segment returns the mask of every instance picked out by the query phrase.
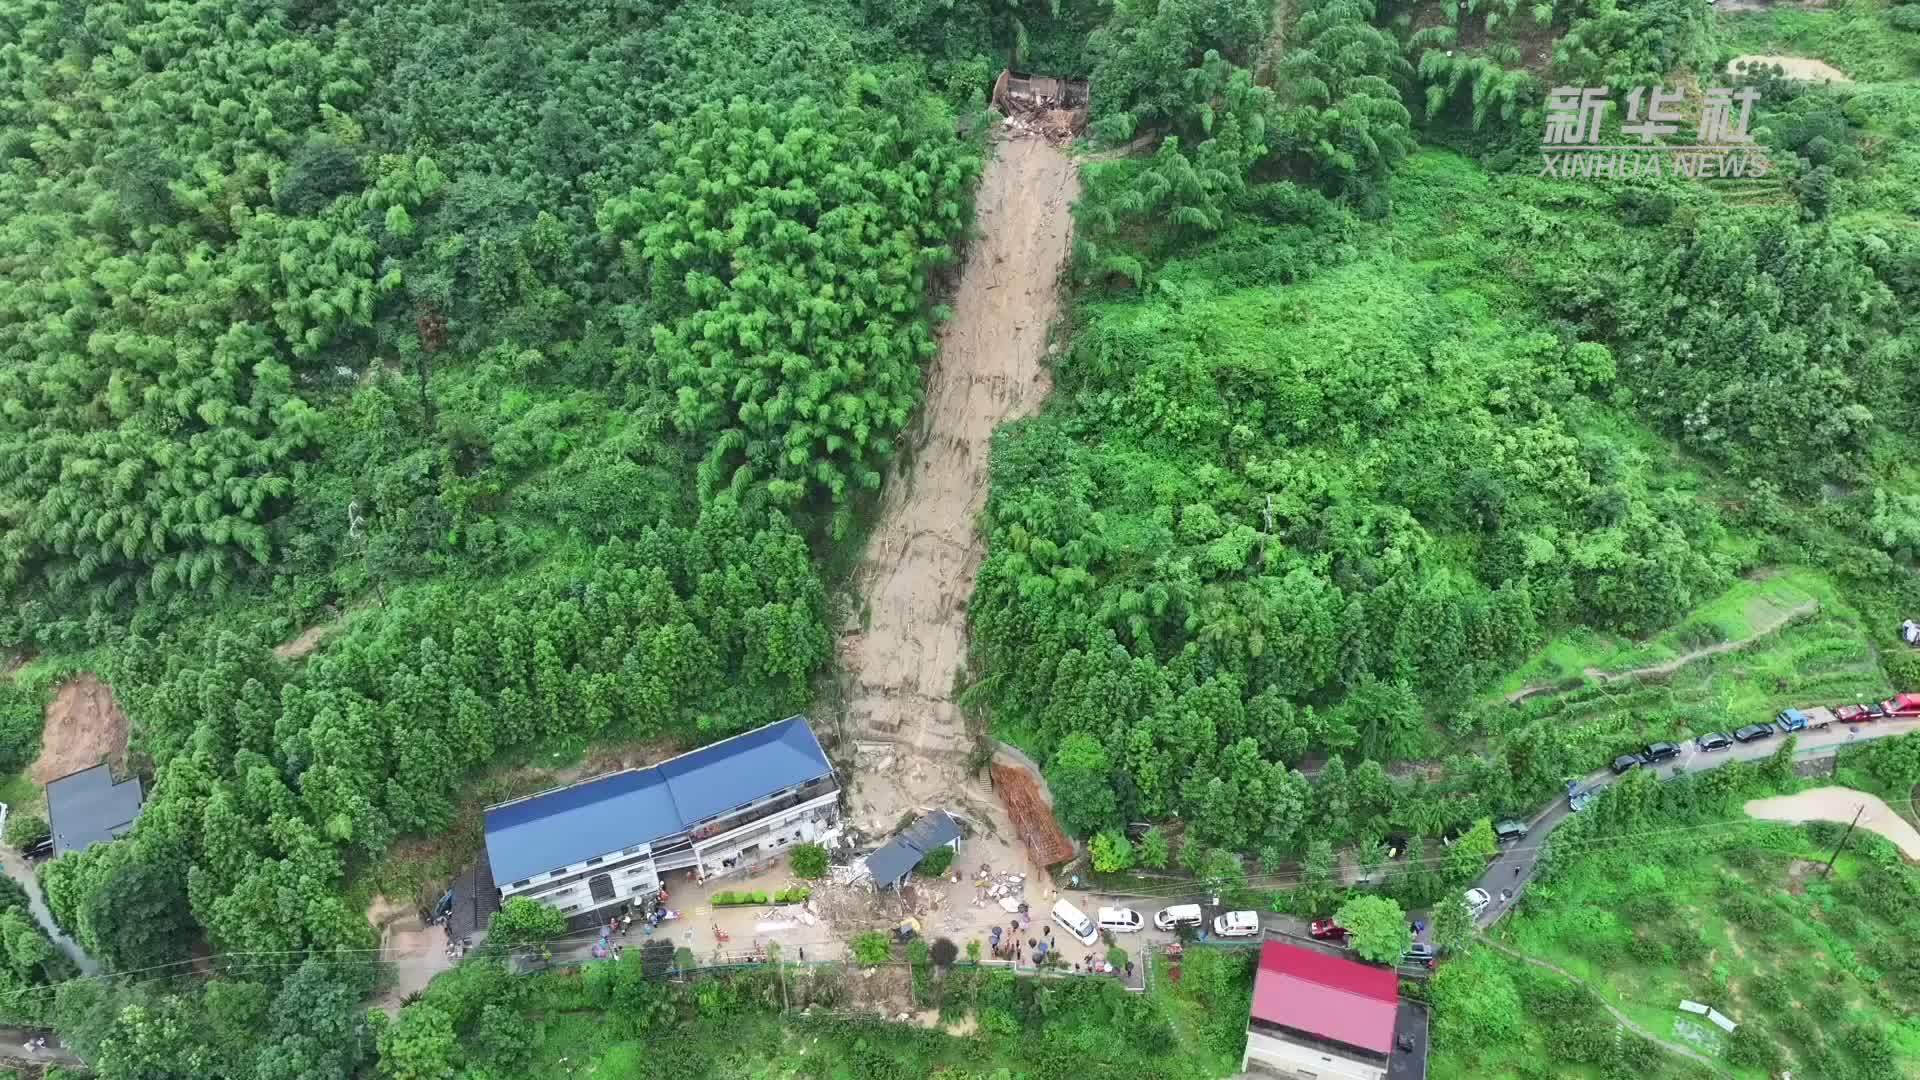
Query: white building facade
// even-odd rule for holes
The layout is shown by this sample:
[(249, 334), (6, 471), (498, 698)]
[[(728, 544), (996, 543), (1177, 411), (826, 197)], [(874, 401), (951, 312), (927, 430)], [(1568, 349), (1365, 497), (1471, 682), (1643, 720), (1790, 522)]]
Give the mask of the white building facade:
[(486, 846), (502, 901), (521, 896), (557, 908), (581, 925), (656, 895), (669, 874), (688, 870), (701, 881), (748, 870), (795, 844), (817, 840), (838, 823), (839, 784), (805, 717), (792, 717), (643, 769), (630, 769), (490, 807), (486, 812)]

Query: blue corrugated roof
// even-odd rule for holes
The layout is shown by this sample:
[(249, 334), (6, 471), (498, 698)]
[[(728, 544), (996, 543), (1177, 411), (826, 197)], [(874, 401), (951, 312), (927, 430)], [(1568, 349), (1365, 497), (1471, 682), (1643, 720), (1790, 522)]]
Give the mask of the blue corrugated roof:
[(46, 787), (49, 823), (53, 837), (56, 856), (120, 837), (130, 830), (142, 807), (142, 786), (136, 777), (115, 784), (108, 765), (102, 764), (54, 779)]
[(804, 717), (796, 716), (705, 747), (649, 768), (625, 771), (487, 810), (485, 817), (486, 845), (495, 881), (505, 885), (616, 850), (666, 837), (714, 815), (831, 772), (831, 767)]
[(867, 867), (874, 881), (881, 886), (894, 886), (935, 848), (961, 838), (961, 832), (957, 822), (944, 811), (936, 811), (921, 818), (887, 844), (866, 857)]
[(691, 824), (753, 801), (781, 788), (800, 784), (829, 772), (831, 767), (804, 717), (795, 717), (754, 730), (661, 763), (656, 768), (666, 777), (683, 822)]

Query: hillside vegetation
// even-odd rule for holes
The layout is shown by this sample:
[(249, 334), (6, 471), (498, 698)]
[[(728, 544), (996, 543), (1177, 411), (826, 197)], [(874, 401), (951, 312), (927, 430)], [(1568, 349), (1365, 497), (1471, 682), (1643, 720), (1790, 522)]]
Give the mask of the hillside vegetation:
[[(19, 682), (0, 675), (0, 767), (30, 764), (55, 674), (98, 670), (125, 705), (148, 803), (133, 834), (45, 867), (47, 906), (108, 974), (79, 981), (15, 899), (1, 904), (12, 1018), (53, 1022), (104, 1079), (553, 1076), (572, 1045), (615, 1072), (687, 1062), (711, 1075), (1220, 1075), (1238, 1052), (1248, 973), (1236, 960), (1190, 963), (1183, 986), (1145, 999), (957, 973), (939, 1006), (979, 1026), (968, 1042), (831, 1019), (788, 1028), (759, 983), (662, 986), (605, 972), (505, 987), (496, 971), (464, 970), (385, 1021), (362, 1007), (381, 979), (364, 903), (410, 844), (471, 845), (471, 805), (506, 766), (609, 744), (686, 748), (804, 709), (822, 711), (861, 537), (914, 419), (997, 124), (984, 99), (1003, 65), (1088, 76), (1094, 105), (1049, 405), (995, 437), (963, 702), (984, 727), (1042, 760), (1062, 822), (1118, 871), (1136, 859), (1230, 883), (1302, 864), (1290, 910), (1322, 915), (1342, 848), (1377, 867), (1389, 835), (1468, 837), (1402, 897), (1428, 903), (1479, 873), (1492, 842), (1482, 819), (1527, 813), (1619, 751), (1817, 701), (1920, 687), (1920, 659), (1894, 633), (1920, 606), (1920, 475), (1910, 465), (1920, 413), (1920, 5), (1846, 0), (1832, 10), (1717, 15), (1695, 0), (1054, 2), (778, 0), (537, 4), (300, 0), (0, 4), (0, 660), (36, 657)], [(1776, 167), (1763, 181), (1560, 179), (1536, 175), (1548, 88), (1710, 81), (1735, 54), (1799, 49), (1850, 69), (1857, 82), (1817, 88), (1754, 70), (1752, 131)], [(1657, 1076), (1649, 1045), (1556, 1054), (1504, 1031), (1486, 1061)], [(1527, 1017), (1603, 1031), (1594, 1003), (1553, 991)], [(1788, 1035), (1794, 1061), (1864, 1061), (1873, 1048)], [(1451, 1006), (1435, 986), (1443, 1076), (1469, 1068)], [(1729, 857), (1670, 871), (1677, 890), (1756, 870)], [(272, 647), (336, 620), (341, 627), (304, 660)], [(1920, 777), (1890, 766), (1875, 781), (1900, 798)], [(1839, 888), (1815, 899), (1842, 912), (1866, 899)], [(1134, 847), (1123, 828), (1177, 822)], [(1862, 921), (1863, 950), (1892, 932)]]

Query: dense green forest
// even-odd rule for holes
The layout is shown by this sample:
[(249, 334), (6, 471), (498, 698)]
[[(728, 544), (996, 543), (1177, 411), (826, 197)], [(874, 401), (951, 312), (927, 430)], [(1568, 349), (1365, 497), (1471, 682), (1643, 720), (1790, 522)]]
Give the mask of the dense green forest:
[[(116, 978), (80, 981), (10, 892), (0, 896), (1, 988), (11, 1019), (56, 1022), (106, 1078), (551, 1075), (583, 1010), (633, 1014), (595, 1053), (638, 1072), (647, 1025), (677, 1023), (712, 1043), (735, 1023), (777, 1040), (766, 985), (671, 990), (610, 974), (512, 989), (478, 965), (387, 1024), (366, 1019), (369, 882), (405, 840), (452, 830), (487, 768), (562, 746), (702, 743), (823, 701), (845, 576), (917, 405), (992, 144), (985, 96), (1003, 65), (1087, 76), (1094, 101), (1050, 403), (996, 436), (964, 704), (988, 729), (1044, 762), (1063, 822), (1109, 866), (1169, 859), (1163, 832), (1129, 845), (1123, 823), (1179, 821), (1180, 862), (1231, 879), (1303, 863), (1302, 914), (1329, 903), (1336, 848), (1376, 857), (1391, 832), (1422, 838), (1534, 807), (1618, 751), (1825, 696), (1920, 687), (1920, 655), (1898, 647), (1898, 620), (1920, 614), (1920, 428), (1920, 4), (1841, 0), (1829, 10), (1720, 15), (1698, 0), (1302, 0), (905, 0), (628, 0), (584, 5), (308, 0), (0, 4), (0, 659), (39, 658), (0, 686), (0, 769), (31, 763), (56, 679), (95, 669), (124, 703), (149, 801), (131, 837), (49, 863), (41, 879), (54, 919)], [(1118, 1074), (1213, 1075), (1236, 1052), (1247, 974), (1227, 961), (1154, 1002), (950, 974), (994, 1050), (825, 1022), (811, 1032), (833, 1052), (769, 1046), (708, 1068), (859, 1060), (858, 1076)], [(1549, 87), (1711, 79), (1735, 54), (1780, 51), (1832, 61), (1860, 81), (1823, 87), (1749, 70), (1766, 180), (1558, 179), (1535, 175)], [(1590, 676), (1754, 635), (1752, 651), (1611, 691)], [(1466, 860), (1391, 886), (1411, 907), (1473, 876)], [(297, 665), (271, 647), (344, 615), (343, 629)], [(1593, 1019), (1593, 1002), (1548, 989), (1537, 1020)], [(1655, 1073), (1637, 1043), (1608, 1069)], [(1888, 791), (1920, 779), (1890, 762)]]

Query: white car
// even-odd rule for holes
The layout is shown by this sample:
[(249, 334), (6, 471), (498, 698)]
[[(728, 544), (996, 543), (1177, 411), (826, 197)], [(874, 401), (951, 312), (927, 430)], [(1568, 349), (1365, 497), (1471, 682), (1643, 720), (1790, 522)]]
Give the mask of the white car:
[(1486, 890), (1478, 888), (1473, 888), (1466, 891), (1464, 898), (1470, 916), (1477, 917), (1491, 902), (1492, 898)]
[(1226, 912), (1215, 918), (1213, 928), (1215, 935), (1222, 938), (1250, 937), (1259, 934), (1261, 929), (1258, 913), (1250, 910)]
[(1166, 907), (1155, 914), (1154, 923), (1159, 930), (1171, 932), (1180, 927), (1200, 928), (1204, 921), (1201, 907), (1195, 903)]
[(1128, 908), (1099, 908), (1095, 919), (1099, 929), (1116, 933), (1128, 933), (1142, 931), (1146, 924), (1145, 919), (1135, 910)]

